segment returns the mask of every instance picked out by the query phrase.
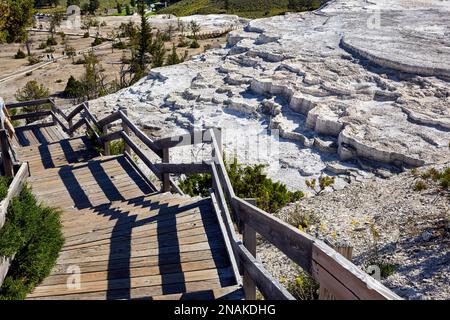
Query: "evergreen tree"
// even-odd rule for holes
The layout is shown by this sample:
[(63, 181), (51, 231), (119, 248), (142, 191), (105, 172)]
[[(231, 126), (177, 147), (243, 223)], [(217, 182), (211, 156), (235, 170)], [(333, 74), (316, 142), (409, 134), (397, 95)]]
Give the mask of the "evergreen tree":
[(89, 8), (88, 6), (89, 13), (94, 14), (95, 14), (95, 11), (100, 7), (100, 3), (99, 0), (90, 0), (89, 3)]
[(174, 65), (179, 63), (182, 62), (182, 58), (181, 60), (177, 54), (176, 49), (176, 47), (174, 43), (173, 46), (171, 54), (169, 54), (167, 58), (166, 65)]
[(4, 14), (1, 19), (0, 25), (1, 27), (0, 32), (3, 36), (4, 40), (9, 43), (18, 42), (25, 42), (28, 38), (27, 28), (32, 24), (32, 19), (34, 12), (34, 7), (33, 9), (34, 1), (32, 0), (2, 0), (0, 8), (0, 13)]
[(71, 6), (72, 5), (80, 6), (81, 3), (80, 0), (67, 0), (67, 7)]

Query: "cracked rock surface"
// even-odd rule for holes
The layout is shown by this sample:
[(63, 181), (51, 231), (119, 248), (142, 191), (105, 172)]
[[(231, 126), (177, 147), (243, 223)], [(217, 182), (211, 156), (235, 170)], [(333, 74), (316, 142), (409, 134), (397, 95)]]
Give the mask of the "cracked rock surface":
[[(110, 113), (112, 107), (127, 107), (130, 115), (152, 134), (162, 136), (203, 127), (221, 126), (226, 129), (224, 135), (225, 150), (247, 163), (258, 162), (268, 163), (268, 175), (285, 183), (292, 189), (305, 189), (304, 179), (322, 174), (337, 175), (337, 188), (345, 186), (348, 182), (402, 169), (447, 161), (450, 157), (448, 145), (450, 138), (450, 63), (450, 5), (447, 1), (335, 0), (316, 12), (299, 13), (249, 21), (243, 30), (230, 32), (226, 48), (206, 52), (187, 63), (152, 70), (148, 76), (133, 86), (90, 103), (97, 113)], [(253, 155), (249, 148), (254, 142), (242, 143), (245, 137), (250, 140), (262, 137), (262, 143), (271, 144), (276, 153), (263, 152)], [(205, 17), (211, 24), (214, 16)], [(179, 159), (191, 156), (179, 154)]]

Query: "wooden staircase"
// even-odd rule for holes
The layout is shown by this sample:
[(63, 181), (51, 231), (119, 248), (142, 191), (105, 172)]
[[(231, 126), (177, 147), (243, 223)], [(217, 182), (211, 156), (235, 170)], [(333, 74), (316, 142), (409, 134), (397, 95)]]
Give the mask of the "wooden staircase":
[[(125, 156), (101, 156), (96, 154), (86, 137), (67, 138), (59, 128), (55, 126), (22, 130), (13, 143), (19, 160), (29, 164), (31, 175), (28, 181), (38, 199), (49, 206), (63, 209), (62, 220), (65, 243), (56, 265), (49, 276), (29, 295), (28, 299), (118, 299), (243, 298), (242, 289), (237, 283), (217, 220), (208, 199), (199, 199), (177, 194), (157, 192), (140, 174)], [(48, 132), (59, 133), (59, 140), (48, 138)]]
[[(243, 299), (256, 300), (256, 287), (265, 299), (279, 300), (295, 299), (283, 285), (268, 272), (257, 256), (257, 234), (299, 266), (320, 284), (321, 299), (401, 299), (399, 297), (328, 245), (253, 205), (249, 199), (243, 199), (235, 194), (222, 157), (221, 131), (217, 128), (195, 131), (182, 135), (153, 140), (131, 121), (125, 109), (120, 109), (99, 120), (91, 113), (87, 102), (77, 106), (66, 115), (51, 98), (6, 105), (10, 109), (19, 109), (28, 106), (45, 105), (46, 109), (37, 112), (15, 114), (11, 120), (39, 118), (41, 122), (17, 128), (15, 139), (9, 139), (5, 129), (0, 129), (0, 149), (3, 174), (14, 178), (9, 187), (7, 196), (0, 204), (0, 229), (4, 223), (9, 204), (27, 179), (37, 198), (47, 205), (61, 209), (65, 243), (57, 262), (50, 275), (29, 295), (27, 299)], [(209, 197), (204, 199), (185, 196), (170, 175), (192, 173), (209, 173), (213, 184), (209, 190)], [(184, 163), (170, 162), (170, 150), (181, 146), (208, 145), (211, 151), (211, 158), (200, 162)], [(110, 143), (120, 140), (125, 147), (122, 155), (111, 156)], [(13, 256), (9, 257), (0, 264), (0, 284)], [(161, 190), (157, 189), (148, 174), (161, 183)], [(145, 175), (138, 165), (136, 159), (149, 170)], [(150, 159), (146, 151), (154, 154), (156, 160)], [(51, 122), (41, 120), (51, 116)], [(102, 154), (96, 153), (101, 145)]]

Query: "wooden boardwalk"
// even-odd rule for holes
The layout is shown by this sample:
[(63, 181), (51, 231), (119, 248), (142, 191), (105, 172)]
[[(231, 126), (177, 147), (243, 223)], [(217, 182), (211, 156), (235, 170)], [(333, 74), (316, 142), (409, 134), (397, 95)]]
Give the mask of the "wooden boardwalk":
[(47, 205), (63, 209), (62, 220), (65, 243), (56, 264), (50, 275), (29, 295), (27, 299), (152, 299), (223, 298), (238, 299), (243, 297), (242, 289), (237, 284), (223, 238), (209, 199), (197, 199), (186, 196), (157, 192), (146, 181), (125, 156), (98, 156), (86, 137), (68, 138), (57, 126), (37, 127), (19, 131), (13, 144), (21, 146), (15, 148), (19, 160), (29, 163), (31, 175), (29, 182), (37, 198)]
[[(5, 198), (0, 204), (0, 230), (4, 224), (10, 202), (20, 191), (24, 183), (28, 181), (38, 199), (47, 205), (61, 209), (65, 244), (50, 275), (28, 295), (29, 299), (243, 299), (255, 300), (257, 288), (264, 298), (272, 300), (291, 300), (295, 298), (278, 280), (272, 276), (257, 257), (257, 234), (315, 279), (320, 285), (319, 299), (373, 300), (399, 300), (398, 296), (351, 262), (351, 248), (334, 248), (253, 205), (253, 199), (243, 199), (234, 192), (223, 157), (221, 128), (213, 128), (193, 131), (182, 135), (152, 139), (128, 117), (126, 109), (120, 108), (100, 120), (92, 114), (87, 103), (83, 103), (64, 113), (51, 98), (5, 105), (10, 109), (19, 109), (27, 106), (46, 105), (42, 111), (13, 115), (12, 120), (51, 118), (51, 122), (27, 125), (16, 129), (16, 136), (11, 140), (5, 129), (0, 129), (0, 154), (3, 174), (13, 178)], [(206, 173), (210, 175), (212, 183), (208, 199), (186, 197), (171, 175)], [(169, 156), (173, 147), (200, 145), (209, 145), (211, 151), (210, 158), (201, 162), (181, 163)], [(138, 168), (138, 159), (161, 184), (160, 192)], [(122, 156), (111, 156), (110, 148), (113, 141), (122, 141), (125, 147)], [(0, 285), (13, 257), (0, 261)], [(92, 136), (72, 136), (84, 130)], [(99, 155), (90, 141), (103, 148)], [(150, 159), (143, 149), (157, 157)]]

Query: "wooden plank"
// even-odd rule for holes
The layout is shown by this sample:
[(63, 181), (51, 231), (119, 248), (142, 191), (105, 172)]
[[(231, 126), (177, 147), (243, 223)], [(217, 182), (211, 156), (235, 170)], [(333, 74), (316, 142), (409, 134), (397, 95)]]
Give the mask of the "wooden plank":
[[(158, 256), (154, 256), (129, 257), (92, 262), (80, 262), (78, 265), (83, 273), (98, 272), (108, 270), (112, 271), (130, 268), (151, 267), (160, 266), (163, 271), (165, 265), (183, 264), (200, 261), (217, 259), (217, 254), (208, 249), (183, 253), (177, 255), (169, 254)], [(61, 275), (67, 275), (70, 264), (65, 264), (64, 261), (60, 261), (52, 270), (52, 276)]]
[(11, 120), (17, 120), (35, 118), (45, 117), (53, 114), (52, 113), (52, 112), (47, 110), (45, 111), (40, 111), (27, 113), (23, 113), (11, 116)]
[(103, 134), (100, 138), (101, 143), (105, 143), (116, 140), (122, 139), (122, 130), (118, 131), (110, 132), (112, 133), (107, 133), (107, 128), (108, 127), (104, 126), (102, 131), (104, 135)]
[(162, 176), (158, 169), (144, 154), (140, 149), (130, 138), (130, 137), (123, 132), (121, 132), (122, 136), (125, 141), (125, 143), (129, 145), (131, 148), (136, 154), (144, 163), (157, 177), (161, 179), (163, 177)]
[[(90, 292), (102, 290), (127, 289), (132, 288), (158, 286), (180, 283), (195, 281), (201, 281), (213, 279), (219, 279), (222, 273), (225, 276), (229, 276), (231, 271), (228, 267), (223, 269), (211, 269), (169, 274), (163, 277), (159, 275), (140, 277), (136, 277), (128, 279), (118, 279), (94, 281), (83, 284), (80, 289), (76, 289), (76, 293)], [(42, 286), (38, 286), (28, 297), (34, 297), (50, 295), (57, 295), (73, 293), (73, 290), (67, 288), (67, 284), (61, 284), (63, 285)]]
[[(332, 248), (341, 254), (347, 259), (351, 262), (353, 248), (350, 246), (336, 246)], [(336, 298), (329, 291), (326, 287), (326, 285), (318, 283), (320, 284), (319, 293), (319, 300), (335, 300)]]
[(172, 232), (184, 230), (188, 227), (193, 228), (201, 226), (204, 226), (203, 219), (209, 224), (214, 218), (205, 217), (197, 210), (192, 210), (182, 215), (177, 218), (173, 216), (166, 219), (154, 219), (159, 223), (143, 223), (141, 220), (136, 222), (124, 216), (123, 221), (118, 221), (117, 226), (113, 224), (110, 226), (106, 225), (103, 227), (88, 227), (77, 230), (64, 229), (64, 235), (67, 241), (67, 245), (84, 242), (89, 242), (105, 238), (100, 235), (115, 233), (114, 236), (120, 237), (129, 235), (130, 229), (135, 234), (145, 231), (149, 237), (151, 236), (168, 232)]
[(126, 124), (129, 129), (150, 149), (159, 156), (163, 157), (162, 150), (158, 148), (152, 140), (141, 130), (129, 119), (127, 115), (126, 115), (121, 111), (119, 111), (121, 114), (122, 121)]
[[(216, 288), (220, 288), (223, 284), (227, 285), (229, 277), (223, 276), (219, 279), (213, 279), (198, 281), (188, 281), (181, 284), (168, 284), (163, 286), (159, 285), (134, 288), (127, 289), (125, 295), (123, 289), (97, 291), (93, 292), (77, 294), (75, 289), (71, 294), (45, 296), (45, 300), (89, 300), (94, 299), (98, 300), (111, 299), (144, 299), (151, 300), (153, 296), (159, 296), (164, 295), (168, 292), (182, 292), (182, 294), (207, 290), (213, 290)], [(31, 300), (42, 299), (42, 297), (38, 297), (36, 298), (26, 298)]]
[(116, 112), (100, 120), (98, 120), (98, 125), (100, 128), (105, 126), (120, 119), (121, 119), (121, 114), (118, 112)]
[(322, 286), (326, 287), (328, 292), (336, 299), (341, 300), (358, 300), (358, 297), (344, 285), (340, 282), (332, 275), (324, 269), (317, 263), (313, 262), (312, 267), (312, 271), (311, 273), (314, 279), (316, 279), (320, 284)]
[(136, 171), (147, 183), (154, 191), (157, 191), (158, 189), (154, 184), (144, 173), (141, 169), (134, 161), (132, 157), (129, 153), (125, 151), (124, 154), (130, 164)]
[(65, 132), (67, 132), (71, 135), (84, 125), (86, 124), (85, 120), (86, 119), (82, 118), (80, 119)]
[(223, 241), (224, 241), (228, 257), (231, 263), (232, 268), (236, 279), (236, 284), (242, 285), (242, 280), (239, 273), (238, 265), (234, 251), (232, 247), (231, 240), (228, 235), (224, 221), (222, 219), (221, 211), (216, 198), (214, 192), (210, 192), (211, 199), (213, 206), (213, 211), (215, 212), (217, 221), (219, 225)]
[(204, 134), (209, 130), (204, 130), (200, 131), (196, 131), (186, 134), (175, 136), (168, 137), (159, 139), (154, 141), (153, 142), (156, 147), (161, 150), (165, 148), (171, 148), (179, 146), (183, 146), (200, 144), (206, 142), (210, 142), (204, 140)]
[(83, 110), (84, 110), (84, 104), (81, 104), (76, 107), (65, 117), (67, 122), (71, 120), (78, 114)]
[(170, 183), (172, 192), (176, 193), (180, 195), (184, 195), (184, 193), (173, 178), (170, 178)]
[[(359, 299), (366, 300), (397, 300), (401, 298), (372, 277), (360, 269), (337, 252), (321, 241), (317, 240), (313, 245), (312, 258), (316, 268), (320, 270), (321, 267), (335, 279), (349, 290), (354, 295)], [(328, 290), (339, 299), (340, 298), (345, 298), (343, 294), (333, 291), (339, 291), (332, 288), (333, 284), (331, 282), (325, 285)]]
[(245, 247), (242, 243), (236, 243), (237, 249), (239, 254), (240, 260), (243, 265), (244, 270), (246, 270), (265, 298), (271, 300), (295, 300), (293, 296), (275, 279), (269, 274), (260, 261), (256, 260)]
[(212, 300), (241, 300), (245, 297), (241, 286), (234, 285), (236, 286), (228, 286), (228, 287), (209, 290), (192, 292), (173, 294), (154, 296), (152, 296), (152, 300)]
[(101, 128), (102, 130), (102, 136), (106, 138), (101, 140), (103, 141), (103, 154), (106, 156), (110, 156), (111, 154), (111, 147), (110, 140), (107, 139), (111, 139), (113, 137), (115, 138), (121, 136), (119, 133), (113, 132), (113, 134), (108, 134), (108, 128), (106, 125)]
[[(217, 259), (214, 261), (211, 257), (210, 259), (190, 262), (169, 264), (161, 265), (152, 266), (130, 267), (129, 270), (125, 269), (125, 268), (113, 270), (108, 270), (106, 265), (106, 270), (91, 272), (83, 272), (80, 275), (80, 280), (82, 284), (88, 284), (89, 282), (100, 281), (111, 279), (124, 278), (128, 276), (133, 278), (136, 277), (162, 275), (180, 272), (187, 272), (218, 268), (223, 268), (228, 266), (229, 262), (224, 259)], [(51, 275), (44, 280), (41, 284), (43, 286), (48, 286), (62, 284), (66, 284), (71, 273), (63, 275)]]
[(24, 107), (38, 105), (46, 104), (51, 102), (47, 97), (46, 99), (42, 99), (29, 101), (13, 103), (10, 103), (6, 104), (7, 109), (11, 109)]
[[(254, 229), (248, 224), (244, 224), (243, 241), (244, 245), (252, 256), (256, 258), (256, 233)], [(246, 300), (256, 300), (256, 286), (251, 277), (248, 271), (244, 269), (243, 280), (243, 286)]]
[(12, 199), (20, 193), (29, 173), (28, 168), (28, 163), (22, 163), (16, 175), (11, 183), (8, 188), (8, 192), (5, 198), (1, 201), (0, 206), (0, 229), (3, 227), (5, 220), (8, 207)]
[(274, 245), (302, 268), (308, 272), (311, 272), (312, 251), (314, 239), (313, 237), (297, 229), (277, 218), (235, 196), (232, 201), (236, 204), (239, 211), (239, 217), (245, 223), (252, 227), (253, 229), (267, 240)]
[[(169, 192), (171, 188), (170, 183), (170, 174), (167, 172), (161, 172), (161, 170), (157, 167), (159, 172), (163, 173), (162, 174), (162, 191), (165, 192)], [(164, 148), (163, 151), (162, 162), (164, 162), (160, 165), (168, 165), (170, 161), (169, 149), (168, 148)]]
[[(210, 173), (210, 165), (205, 162), (199, 163), (171, 163), (165, 162), (167, 163), (155, 163), (154, 166), (163, 174), (167, 174), (171, 173), (176, 174), (184, 174), (205, 173)], [(166, 193), (169, 190), (165, 190)], [(168, 150), (167, 148), (163, 150)]]
[[(174, 237), (173, 233), (168, 233), (160, 235), (153, 235), (149, 236), (146, 232), (132, 232), (132, 234), (125, 235), (115, 238), (119, 238), (124, 241), (128, 241), (131, 246), (136, 245), (140, 245), (144, 243), (147, 245), (156, 245), (159, 241), (163, 242), (169, 240), (173, 241)], [(186, 243), (192, 243), (206, 237), (207, 233), (214, 236), (215, 233), (220, 234), (220, 230), (211, 224), (208, 227), (208, 231), (206, 232), (203, 225), (197, 225), (190, 229), (182, 230), (177, 230), (177, 239)], [(61, 251), (62, 252), (70, 251), (80, 249), (92, 249), (98, 247), (98, 249), (106, 249), (106, 246), (110, 246), (113, 238), (112, 237), (99, 240), (81, 243), (72, 245), (72, 244), (64, 245)]]
[(52, 104), (52, 112), (53, 110), (55, 114), (59, 114), (65, 121), (68, 121), (67, 117), (62, 110), (58, 107), (53, 99), (50, 99), (50, 103)]
[(69, 134), (74, 131), (68, 130), (70, 129), (66, 127), (58, 117), (57, 118), (53, 111), (51, 111), (53, 118), (58, 125), (62, 128), (64, 132)]

